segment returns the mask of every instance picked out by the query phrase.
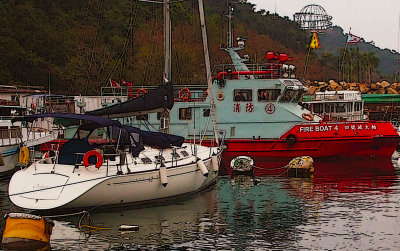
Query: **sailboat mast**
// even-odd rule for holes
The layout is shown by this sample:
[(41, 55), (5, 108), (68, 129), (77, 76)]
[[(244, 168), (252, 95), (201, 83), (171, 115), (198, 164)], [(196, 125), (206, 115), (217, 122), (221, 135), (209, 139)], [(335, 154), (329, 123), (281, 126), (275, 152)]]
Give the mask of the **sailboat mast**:
[(212, 120), (214, 131), (216, 143), (219, 144), (218, 136), (217, 131), (216, 115), (215, 108), (215, 104), (213, 95), (211, 71), (209, 54), (207, 36), (205, 21), (203, 4), (203, 0), (198, 0), (199, 9), (200, 21), (201, 28), (202, 32), (203, 46), (205, 62), (208, 87), (208, 93), (210, 101), (210, 111), (212, 118)]
[(171, 30), (170, 9), (170, 0), (164, 0), (164, 82), (167, 82), (172, 80), (171, 57)]
[[(171, 37), (172, 39), (170, 12), (170, 0), (164, 0), (163, 6), (164, 16), (164, 70), (163, 79), (164, 83), (172, 81), (171, 54)], [(160, 120), (160, 131), (164, 133), (169, 133), (169, 125), (170, 117), (169, 112), (165, 107), (161, 113)]]

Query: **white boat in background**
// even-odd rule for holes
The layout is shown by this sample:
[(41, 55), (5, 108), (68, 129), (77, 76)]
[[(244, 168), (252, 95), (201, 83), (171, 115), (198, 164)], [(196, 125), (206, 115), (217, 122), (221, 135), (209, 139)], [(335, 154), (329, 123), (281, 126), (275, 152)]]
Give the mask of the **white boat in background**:
[(25, 120), (30, 121), (45, 117), (57, 117), (89, 122), (81, 124), (74, 137), (63, 145), (58, 154), (52, 157), (48, 157), (35, 162), (30, 166), (15, 173), (9, 183), (9, 197), (14, 204), (23, 208), (35, 210), (43, 210), (81, 208), (88, 209), (102, 205), (145, 204), (162, 201), (192, 194), (207, 188), (216, 182), (221, 153), (221, 147), (208, 147), (183, 143), (185, 138), (177, 136), (155, 132), (144, 132), (137, 128), (122, 125), (117, 121), (89, 115), (67, 114), (43, 114), (26, 116)]
[(19, 160), (19, 154), (22, 147), (25, 155), (24, 158), (29, 160), (29, 153), (27, 148), (34, 147), (53, 140), (58, 137), (58, 131), (51, 130), (52, 125), (51, 121), (44, 120), (38, 123), (35, 123), (25, 126), (20, 122), (12, 123), (11, 118), (24, 115), (26, 109), (18, 106), (0, 106), (0, 151), (1, 155), (0, 162), (0, 175), (3, 176), (13, 171)]
[(303, 104), (314, 116), (318, 116), (324, 119), (334, 121), (356, 121), (367, 120), (368, 116), (364, 112), (364, 102), (361, 94), (359, 91), (351, 90), (341, 90), (337, 91), (333, 91), (317, 92), (312, 96), (303, 96)]

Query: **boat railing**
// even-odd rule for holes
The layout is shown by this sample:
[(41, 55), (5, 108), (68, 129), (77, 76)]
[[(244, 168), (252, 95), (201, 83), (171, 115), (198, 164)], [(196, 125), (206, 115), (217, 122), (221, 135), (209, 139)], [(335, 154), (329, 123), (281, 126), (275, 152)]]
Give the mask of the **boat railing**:
[(235, 71), (235, 64), (223, 64), (214, 66), (213, 71), (214, 79), (220, 80), (224, 80), (226, 79), (230, 80), (241, 79), (266, 79), (289, 78), (295, 78), (294, 74), (296, 70), (295, 66), (282, 63), (268, 63), (264, 64), (246, 64), (248, 70), (244, 71)]
[(356, 121), (361, 121), (365, 120), (365, 116), (362, 114), (340, 114), (342, 115), (335, 114), (335, 116), (331, 116), (333, 115), (329, 113), (314, 113), (314, 115), (318, 115), (319, 117), (323, 118), (327, 121), (338, 121), (342, 122), (349, 121), (353, 122)]
[[(133, 98), (138, 97), (145, 93), (149, 92), (158, 87), (156, 86), (123, 86), (119, 87), (102, 87), (101, 91), (102, 105), (104, 106), (108, 105), (106, 98), (109, 97), (113, 97), (117, 99), (117, 103), (118, 102), (126, 101), (123, 99), (127, 97)], [(175, 101), (204, 101), (208, 94), (206, 85), (173, 85), (173, 95)]]
[[(60, 163), (59, 158), (61, 156), (70, 156), (74, 157), (74, 163), (70, 162), (67, 164), (74, 165), (74, 169), (72, 170), (73, 174), (77, 168), (84, 167), (83, 159), (86, 153), (79, 152), (75, 153), (60, 153), (59, 151), (55, 151), (55, 156), (44, 156), (40, 159), (34, 159), (35, 162), (39, 160), (39, 163), (48, 164), (53, 164), (53, 171), (57, 171), (55, 169), (58, 164), (65, 165), (64, 161)], [(106, 178), (110, 173), (110, 167), (116, 167), (117, 173), (111, 175), (119, 174), (123, 174), (122, 167), (125, 166), (128, 171), (128, 173), (131, 172), (128, 166), (128, 160), (127, 156), (124, 152), (120, 153), (106, 153), (102, 152), (103, 161), (102, 165), (105, 165), (106, 169)], [(156, 170), (160, 168), (161, 164), (167, 164), (171, 163), (171, 166), (178, 166), (178, 161), (186, 158), (193, 157), (193, 155), (182, 156), (176, 153), (178, 149), (188, 150), (180, 147), (174, 147), (172, 152), (171, 159), (165, 159), (164, 156), (157, 158), (158, 155), (153, 156), (156, 158), (152, 159), (146, 156), (142, 156), (138, 158), (143, 164), (154, 164), (154, 169)]]

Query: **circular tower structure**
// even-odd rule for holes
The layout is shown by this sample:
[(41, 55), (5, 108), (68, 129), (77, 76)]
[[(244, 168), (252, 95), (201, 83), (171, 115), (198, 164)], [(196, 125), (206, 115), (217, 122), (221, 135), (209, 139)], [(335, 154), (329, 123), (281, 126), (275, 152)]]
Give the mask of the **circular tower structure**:
[(294, 14), (294, 21), (300, 24), (301, 28), (305, 30), (309, 30), (313, 32), (317, 32), (328, 29), (332, 26), (332, 16), (329, 16), (326, 12), (324, 8), (318, 5), (313, 4), (305, 6), (301, 10), (301, 11)]

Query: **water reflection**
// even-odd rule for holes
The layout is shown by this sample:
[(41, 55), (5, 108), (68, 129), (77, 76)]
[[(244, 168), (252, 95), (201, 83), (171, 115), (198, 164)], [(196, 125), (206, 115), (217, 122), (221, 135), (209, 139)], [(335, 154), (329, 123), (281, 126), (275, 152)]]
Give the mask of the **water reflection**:
[[(98, 227), (109, 228), (109, 230), (103, 230), (87, 232), (83, 235), (86, 239), (86, 246), (79, 248), (116, 248), (122, 246), (126, 248), (140, 247), (153, 248), (161, 247), (168, 248), (175, 244), (189, 242), (197, 239), (205, 222), (209, 220), (209, 216), (213, 212), (216, 205), (216, 190), (212, 189), (192, 198), (187, 201), (169, 205), (156, 207), (131, 209), (121, 208), (120, 210), (91, 212), (90, 222)], [(77, 231), (75, 228), (81, 224), (88, 224), (89, 222), (78, 217), (59, 218), (64, 221), (73, 223), (72, 231)], [(135, 225), (139, 226), (139, 231), (135, 232), (123, 232), (119, 231), (119, 225)], [(53, 247), (62, 247), (65, 239), (55, 236), (52, 240)], [(76, 240), (80, 242), (82, 238), (82, 233), (81, 236)]]
[[(216, 186), (185, 201), (165, 206), (135, 209), (123, 208), (104, 211), (91, 212), (90, 222), (80, 216), (58, 217), (51, 240), (51, 247), (56, 250), (74, 249), (87, 250), (118, 249), (185, 249), (206, 250), (215, 249), (230, 250), (283, 249), (298, 250), (345, 249), (361, 247), (365, 249), (392, 249), (399, 246), (397, 226), (400, 221), (400, 207), (397, 203), (400, 199), (399, 178), (390, 160), (342, 161), (315, 161), (315, 175), (305, 178), (287, 177), (283, 175), (269, 173), (265, 168), (254, 170), (254, 176), (222, 176)], [(0, 185), (0, 207), (3, 212), (21, 211), (10, 203), (7, 196), (7, 183), (3, 181)], [(256, 159), (256, 165), (260, 167), (279, 167), (288, 163)], [(110, 229), (84, 232), (78, 231), (79, 224), (87, 224)], [(123, 224), (139, 225), (139, 232), (119, 232), (118, 227)]]

